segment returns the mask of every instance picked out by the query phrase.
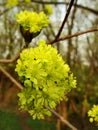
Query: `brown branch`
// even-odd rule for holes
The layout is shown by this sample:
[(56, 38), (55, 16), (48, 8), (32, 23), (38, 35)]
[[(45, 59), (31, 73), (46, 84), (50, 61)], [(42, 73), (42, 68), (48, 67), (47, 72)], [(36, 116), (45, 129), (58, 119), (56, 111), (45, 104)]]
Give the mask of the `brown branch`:
[(94, 29), (87, 30), (82, 32), (78, 32), (74, 34), (69, 35), (61, 38), (59, 38), (50, 42), (51, 43), (46, 43), (49, 44), (53, 44), (57, 42), (62, 41), (75, 37), (79, 36), (84, 34), (93, 32), (98, 31), (98, 28), (94, 28)]
[(5, 64), (9, 63), (13, 63), (14, 62), (19, 58), (20, 54), (17, 55), (17, 56), (11, 59), (0, 59), (0, 63), (5, 63)]
[[(44, 1), (40, 1), (32, 0), (33, 3), (42, 4), (46, 4), (59, 5), (66, 5), (64, 4), (68, 5), (70, 3), (68, 2), (52, 2)], [(88, 7), (82, 5), (76, 4), (73, 5), (81, 9), (84, 9), (91, 12), (92, 13), (96, 15), (98, 15), (98, 11)], [(9, 9), (5, 9), (4, 11), (0, 13), (0, 16), (4, 14), (5, 12), (9, 11)]]
[[(62, 41), (75, 37), (79, 36), (84, 34), (93, 32), (98, 31), (98, 28), (93, 28), (95, 29), (90, 29), (82, 32), (78, 32), (74, 34), (69, 35), (61, 38), (59, 38), (48, 43), (46, 44), (53, 44), (57, 42)], [(11, 59), (2, 59), (1, 58), (0, 63), (12, 63), (18, 59), (20, 55), (19, 53), (15, 58)]]
[[(75, 17), (77, 9), (77, 7), (75, 6), (72, 13), (71, 20), (70, 30), (72, 31), (74, 24)], [(78, 0), (75, 0), (75, 4), (76, 4)]]
[[(67, 22), (68, 30), (68, 35), (71, 35), (72, 33), (72, 32), (74, 25), (75, 17), (77, 9), (78, 8), (74, 6), (71, 17), (71, 21), (70, 19), (71, 22)], [(73, 45), (72, 44), (72, 39), (69, 39), (68, 42), (68, 46), (67, 57), (67, 61), (69, 65), (70, 67), (71, 65), (71, 51), (70, 51)], [(75, 0), (75, 3), (77, 3), (77, 0)]]
[[(68, 2), (56, 2), (42, 1), (37, 1), (39, 0), (35, 1), (37, 0), (32, 0), (33, 3), (42, 4), (46, 4), (59, 5), (66, 5), (64, 4), (68, 5), (70, 3)], [(81, 9), (84, 9), (91, 12), (96, 15), (98, 15), (98, 11), (88, 7), (82, 5), (76, 4), (73, 5)]]
[(0, 70), (5, 76), (11, 80), (11, 82), (15, 84), (18, 88), (22, 90), (23, 88), (23, 86), (14, 79), (6, 70), (4, 70), (2, 66), (0, 66)]
[(49, 110), (51, 112), (57, 117), (65, 124), (70, 128), (73, 130), (77, 130), (77, 128), (73, 126), (70, 122), (65, 119), (55, 111), (49, 107), (47, 106), (44, 107)]
[[(13, 58), (11, 59), (0, 59), (0, 63), (5, 63), (5, 64), (9, 63), (13, 63), (14, 62), (20, 57), (20, 53), (18, 54)], [(21, 51), (28, 47), (29, 46), (26, 47), (25, 45), (21, 50), (20, 52), (23, 52)], [(25, 42), (25, 44), (26, 44), (26, 43)]]
[(68, 7), (67, 12), (61, 26), (59, 30), (55, 40), (59, 38), (62, 31), (67, 20), (70, 13), (72, 7), (74, 3), (74, 0), (71, 0)]

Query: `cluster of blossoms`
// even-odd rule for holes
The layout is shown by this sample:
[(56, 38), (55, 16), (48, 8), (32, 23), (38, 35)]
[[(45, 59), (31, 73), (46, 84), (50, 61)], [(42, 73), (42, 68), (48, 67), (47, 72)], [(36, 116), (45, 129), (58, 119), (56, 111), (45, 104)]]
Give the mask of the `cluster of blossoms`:
[(49, 22), (50, 22), (49, 19), (44, 12), (42, 12), (38, 13), (25, 10), (26, 11), (21, 11), (20, 13), (16, 15), (16, 19), (17, 21), (20, 25), (21, 26), (25, 29), (23, 30), (29, 30), (31, 34), (32, 33), (35, 33), (40, 32), (43, 28), (48, 26)]
[(19, 4), (19, 2), (23, 2), (30, 3), (32, 1), (30, 0), (23, 0), (25, 1), (21, 0), (7, 0), (6, 7), (6, 8), (10, 8)]
[(51, 15), (53, 12), (53, 10), (51, 6), (50, 5), (46, 5), (44, 11), (47, 15)]
[(45, 42), (46, 41), (40, 41), (38, 47), (34, 48), (30, 48), (23, 50), (23, 51), (20, 55), (20, 59), (18, 59), (15, 71), (18, 73), (18, 77), (19, 76), (21, 81), (24, 85), (25, 86), (23, 90), (18, 94), (19, 98), (19, 102), (20, 108), (25, 110), (29, 112), (33, 118), (44, 118), (44, 115), (51, 115), (50, 111), (48, 111), (45, 107), (45, 106), (49, 106), (51, 108), (55, 108), (57, 104), (58, 103), (62, 100), (63, 100), (64, 97), (71, 89), (76, 87), (76, 81), (73, 76), (74, 75), (70, 73), (70, 69), (68, 65), (64, 63), (64, 62), (60, 54), (58, 54), (57, 50), (50, 45), (46, 45)]
[(98, 122), (98, 105), (93, 105), (92, 109), (88, 111), (88, 116), (90, 117), (89, 121), (90, 119), (90, 122), (95, 122), (93, 121)]
[(8, 8), (10, 8), (14, 6), (18, 5), (18, 1), (17, 0), (13, 0), (12, 2), (12, 0), (8, 0), (6, 6)]

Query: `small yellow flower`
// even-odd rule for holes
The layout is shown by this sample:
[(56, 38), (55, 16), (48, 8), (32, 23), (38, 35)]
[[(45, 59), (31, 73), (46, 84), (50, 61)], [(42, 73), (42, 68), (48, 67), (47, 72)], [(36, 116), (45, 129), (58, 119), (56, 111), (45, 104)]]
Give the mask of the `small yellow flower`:
[(6, 8), (10, 8), (17, 5), (18, 4), (18, 0), (8, 0), (6, 6)]
[(92, 123), (93, 122), (93, 118), (91, 118), (88, 120)]
[(52, 6), (48, 5), (46, 5), (45, 8), (45, 10), (44, 10), (47, 15), (51, 15), (53, 12)]
[(93, 105), (92, 109), (88, 111), (88, 116), (91, 118), (89, 120), (91, 123), (95, 121), (96, 122), (98, 122), (98, 105)]

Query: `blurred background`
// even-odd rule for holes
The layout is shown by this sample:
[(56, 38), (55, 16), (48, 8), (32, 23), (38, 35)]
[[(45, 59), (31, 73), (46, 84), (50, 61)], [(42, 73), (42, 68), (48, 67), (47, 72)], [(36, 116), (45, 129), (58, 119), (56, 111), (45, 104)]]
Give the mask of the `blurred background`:
[[(68, 93), (68, 102), (63, 101), (57, 106), (56, 111), (66, 119), (70, 121), (74, 126), (80, 130), (98, 130), (98, 124), (90, 123), (87, 115), (88, 110), (94, 105), (92, 104), (98, 104), (98, 32), (94, 32), (90, 33), (87, 33), (83, 35), (58, 42), (52, 45), (60, 52), (63, 58), (69, 65), (77, 80), (77, 88)], [(6, 3), (7, 5), (7, 0), (0, 0), (0, 59), (10, 59), (14, 58), (18, 54), (19, 54), (24, 45), (24, 40), (20, 33), (19, 26), (16, 21), (15, 14), (23, 10), (28, 10), (40, 12), (40, 11), (44, 10), (46, 4), (51, 5), (54, 12), (49, 17), (51, 22), (49, 26), (42, 31), (39, 36), (32, 40), (29, 46), (36, 47), (38, 40), (46, 40), (48, 43), (55, 39), (55, 37), (60, 27), (65, 16), (69, 1), (70, 0), (33, 0), (29, 3), (24, 0), (19, 0), (18, 5), (7, 8)], [(59, 130), (71, 130), (67, 126), (54, 116), (50, 118), (46, 118), (45, 120), (32, 120), (28, 113), (21, 111), (19, 111), (17, 94), (20, 90), (0, 71), (0, 130)], [(98, 28), (98, 0), (75, 0), (75, 6), (73, 6), (70, 14), (60, 37), (68, 36), (68, 35), (94, 28)], [(0, 63), (18, 82), (18, 79), (17, 75), (14, 70), (16, 62), (8, 64)], [(13, 2), (15, 0), (12, 0), (12, 4)]]

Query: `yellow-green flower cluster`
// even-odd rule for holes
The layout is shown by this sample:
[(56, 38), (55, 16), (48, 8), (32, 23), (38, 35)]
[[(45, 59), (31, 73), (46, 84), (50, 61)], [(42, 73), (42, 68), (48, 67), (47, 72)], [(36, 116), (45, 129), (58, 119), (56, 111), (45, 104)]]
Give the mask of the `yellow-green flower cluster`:
[(73, 76), (73, 74), (69, 73), (70, 71), (70, 69), (68, 65), (64, 63), (64, 62), (60, 54), (58, 54), (57, 50), (50, 45), (46, 45), (45, 42), (46, 41), (40, 41), (39, 44), (39, 46), (35, 48), (30, 48), (23, 50), (23, 51), (20, 55), (20, 59), (18, 59), (15, 71), (17, 72), (19, 76), (22, 83), (24, 84), (25, 88), (18, 94), (19, 98), (19, 104), (22, 109), (26, 110), (31, 114), (34, 119), (37, 118), (44, 118), (44, 115), (51, 115), (51, 114), (45, 107), (45, 106), (49, 106), (51, 108), (55, 108), (57, 104), (58, 103), (64, 98), (65, 94), (69, 92), (71, 89), (76, 87), (76, 81)]
[(98, 105), (93, 105), (92, 109), (88, 111), (88, 116), (90, 117), (89, 120), (91, 123), (95, 121), (96, 122), (98, 122)]
[(15, 6), (19, 4), (20, 2), (24, 2), (29, 3), (32, 1), (30, 0), (23, 0), (25, 1), (21, 0), (7, 0), (6, 7), (6, 8), (10, 8)]
[(47, 15), (51, 15), (53, 12), (52, 6), (48, 5), (46, 5), (44, 10)]
[(14, 6), (18, 5), (18, 0), (8, 0), (6, 6), (6, 8), (10, 8)]
[(16, 15), (16, 19), (19, 24), (25, 29), (23, 30), (28, 30), (32, 33), (40, 32), (43, 28), (48, 26), (49, 22), (50, 22), (48, 17), (46, 16), (44, 12), (42, 12), (38, 13), (25, 10), (26, 11), (21, 11), (20, 13)]

